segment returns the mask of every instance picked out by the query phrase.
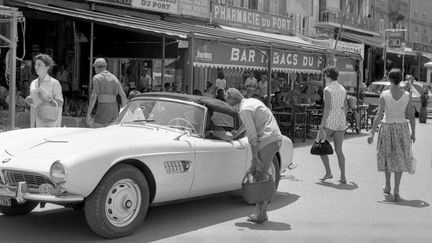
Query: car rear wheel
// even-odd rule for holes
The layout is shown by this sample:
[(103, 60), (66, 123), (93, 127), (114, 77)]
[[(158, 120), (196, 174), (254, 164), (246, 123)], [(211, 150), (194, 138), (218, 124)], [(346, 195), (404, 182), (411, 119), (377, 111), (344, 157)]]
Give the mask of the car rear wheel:
[(11, 216), (24, 215), (30, 212), (39, 204), (38, 202), (28, 201), (24, 202), (23, 204), (19, 204), (15, 199), (11, 199), (11, 206), (0, 206), (0, 213), (1, 213), (6, 216)]
[(110, 170), (102, 179), (91, 195), (85, 200), (85, 213), (88, 225), (97, 234), (106, 238), (116, 238), (126, 236), (131, 234), (140, 226), (146, 215), (149, 204), (149, 193), (148, 184), (146, 178), (137, 168), (129, 165), (117, 165)]
[(268, 172), (273, 178), (274, 181), (276, 186), (276, 190), (278, 187), (278, 186), (280, 179), (280, 170), (279, 161), (276, 155), (273, 158), (273, 160)]

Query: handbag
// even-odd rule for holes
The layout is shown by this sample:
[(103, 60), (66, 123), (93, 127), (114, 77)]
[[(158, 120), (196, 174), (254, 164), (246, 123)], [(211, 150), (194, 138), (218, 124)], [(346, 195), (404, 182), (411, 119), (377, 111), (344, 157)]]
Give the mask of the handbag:
[[(318, 133), (317, 138), (314, 142), (311, 148), (310, 153), (314, 155), (326, 155), (333, 154), (333, 149), (331, 145), (328, 141), (327, 139), (321, 140), (323, 139), (318, 139)], [(327, 137), (324, 130), (321, 130), (324, 132), (325, 136), (326, 137)]]
[(261, 172), (268, 175), (268, 179), (261, 181), (256, 181), (246, 180), (253, 172), (248, 172), (244, 177), (242, 181), (242, 191), (244, 199), (249, 203), (257, 203), (267, 201), (271, 201), (274, 197), (276, 190), (276, 186), (272, 176), (267, 172)]
[(38, 117), (43, 120), (52, 122), (57, 120), (59, 115), (59, 111), (58, 104), (56, 100), (52, 99), (52, 100), (54, 103), (54, 105), (51, 104), (47, 102), (42, 103), (38, 108)]

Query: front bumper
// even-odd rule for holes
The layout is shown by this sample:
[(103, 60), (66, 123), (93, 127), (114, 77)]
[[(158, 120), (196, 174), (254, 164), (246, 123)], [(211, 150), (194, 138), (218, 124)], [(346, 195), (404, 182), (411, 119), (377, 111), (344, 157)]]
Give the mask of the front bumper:
[(57, 204), (76, 203), (82, 202), (84, 199), (83, 197), (67, 195), (60, 195), (38, 194), (29, 192), (26, 182), (19, 182), (17, 188), (16, 186), (16, 191), (10, 189), (4, 185), (0, 185), (0, 196), (8, 197), (15, 199), (19, 203), (23, 203), (28, 200), (29, 201), (35, 201), (53, 203)]

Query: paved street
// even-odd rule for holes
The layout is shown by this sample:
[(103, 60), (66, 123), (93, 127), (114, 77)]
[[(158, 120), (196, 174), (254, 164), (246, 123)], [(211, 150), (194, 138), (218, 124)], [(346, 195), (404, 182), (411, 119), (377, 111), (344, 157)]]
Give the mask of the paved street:
[[(269, 215), (270, 221), (263, 225), (256, 225), (246, 222), (246, 216), (254, 211), (254, 207), (246, 205), (238, 197), (224, 196), (151, 208), (142, 227), (133, 236), (109, 242), (254, 242), (411, 242), (432, 242), (432, 212), (430, 204), (432, 203), (432, 151), (431, 147), (432, 121), (428, 120), (429, 124), (418, 124), (417, 141), (414, 146), (414, 154), (418, 161), (416, 175), (404, 174), (401, 185), (401, 194), (403, 201), (397, 204), (384, 197), (381, 188), (384, 183), (384, 175), (376, 171), (376, 145), (368, 145), (366, 141), (367, 134), (348, 135), (344, 144), (347, 166), (348, 185), (339, 185), (337, 181), (339, 174), (335, 155), (331, 157), (334, 178), (323, 184), (317, 179), (325, 173), (319, 157), (309, 155), (311, 141), (295, 144), (294, 158), (298, 166), (295, 170), (284, 172), (276, 198), (269, 206), (270, 210)], [(0, 216), (0, 242), (86, 242), (101, 241), (87, 227), (83, 211), (75, 211), (47, 205), (45, 209), (37, 209), (27, 216), (11, 217)]]

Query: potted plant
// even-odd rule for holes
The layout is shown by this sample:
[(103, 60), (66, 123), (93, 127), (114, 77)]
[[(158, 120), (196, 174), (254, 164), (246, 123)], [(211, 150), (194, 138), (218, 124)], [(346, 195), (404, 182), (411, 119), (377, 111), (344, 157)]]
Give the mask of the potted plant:
[(427, 108), (429, 96), (427, 87), (425, 86), (420, 97), (421, 102), (421, 106), (419, 116), (419, 122), (422, 123), (426, 123), (427, 117)]

